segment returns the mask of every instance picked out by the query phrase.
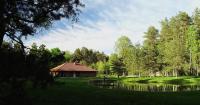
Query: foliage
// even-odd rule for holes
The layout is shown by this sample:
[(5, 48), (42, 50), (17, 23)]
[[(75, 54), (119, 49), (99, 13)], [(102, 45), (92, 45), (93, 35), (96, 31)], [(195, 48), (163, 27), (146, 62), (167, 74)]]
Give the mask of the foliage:
[(109, 61), (110, 67), (110, 71), (113, 73), (117, 74), (118, 77), (122, 75), (125, 75), (126, 72), (124, 71), (126, 70), (125, 67), (125, 66), (121, 58), (119, 58), (117, 54), (111, 54)]
[(49, 62), (50, 54), (48, 50), (46, 49), (44, 45), (42, 45), (39, 47), (36, 46), (36, 44), (33, 44), (33, 48), (25, 55), (21, 47), (18, 43), (14, 44), (14, 45), (10, 43), (4, 42), (0, 51), (0, 57), (2, 61), (0, 65), (0, 103), (1, 105), (18, 104), (24, 105), (29, 104), (31, 104), (30, 100), (25, 91), (24, 86), (28, 81), (32, 82), (34, 87), (45, 87), (52, 82), (53, 82), (53, 78), (50, 76), (49, 71)]
[(197, 7), (194, 12), (192, 16), (190, 16), (185, 12), (180, 12), (175, 16), (168, 19), (166, 18), (161, 21), (161, 31), (157, 30), (154, 26), (150, 26), (144, 36), (145, 39), (142, 45), (138, 47), (137, 44), (132, 44), (131, 40), (126, 36), (122, 36), (116, 41), (115, 46), (115, 53), (120, 57), (126, 68), (129, 75), (134, 75), (132, 76), (138, 75), (138, 76), (142, 75), (157, 76), (173, 76), (194, 75), (198, 76), (199, 74), (200, 60), (199, 62), (200, 54), (199, 44), (200, 40), (200, 11)]
[[(12, 105), (16, 104), (23, 105), (31, 105), (30, 101), (26, 95), (24, 88), (24, 84), (29, 80), (33, 82), (35, 86), (44, 87), (44, 85), (48, 84), (52, 79), (49, 73), (49, 65), (51, 56), (50, 51), (47, 50), (43, 44), (39, 48), (34, 44), (31, 49), (24, 49), (27, 48), (23, 44), (22, 38), (26, 37), (29, 35), (33, 35), (40, 30), (49, 28), (53, 22), (53, 21), (58, 20), (62, 18), (66, 18), (72, 21), (77, 21), (77, 17), (80, 12), (80, 7), (85, 6), (78, 0), (57, 0), (59, 1), (51, 0), (1, 0), (0, 3), (1, 4), (0, 11), (0, 20), (1, 24), (0, 33), (0, 56), (1, 60), (0, 69), (0, 105)], [(3, 43), (4, 37), (12, 39), (11, 40), (16, 42), (15, 45), (4, 42)], [(52, 55), (54, 56), (53, 61), (59, 57)]]
[(75, 21), (77, 20), (77, 16), (80, 12), (80, 7), (83, 7), (83, 4), (78, 0), (61, 0), (57, 1), (53, 0), (30, 0), (26, 1), (22, 0), (1, 0), (0, 2), (2, 6), (0, 8), (0, 19), (1, 23), (0, 34), (0, 46), (2, 45), (3, 39), (5, 35), (12, 39), (14, 41), (19, 42), (23, 47), (23, 42), (21, 38), (24, 36), (33, 35), (38, 29), (40, 30), (43, 28), (47, 28), (51, 25), (53, 21), (62, 19), (63, 18), (72, 19), (70, 20)]
[(109, 66), (108, 62), (99, 61), (96, 63), (97, 69), (99, 74), (109, 74), (109, 71), (110, 67), (109, 69), (110, 65)]
[(117, 55), (121, 58), (123, 63), (124, 63), (128, 71), (132, 70), (133, 68), (133, 66), (131, 62), (132, 61), (134, 60), (134, 55), (135, 51), (134, 53), (135, 45), (134, 47), (130, 39), (126, 36), (121, 36), (115, 43), (115, 51)]
[(65, 56), (65, 52), (62, 51), (58, 48), (53, 48), (53, 50), (52, 48), (50, 52), (51, 54), (51, 67), (54, 67), (66, 61), (65, 58), (64, 54)]
[(65, 51), (64, 54), (65, 61), (70, 62), (70, 61), (72, 58), (72, 53), (69, 51)]
[(26, 60), (27, 67), (31, 67), (29, 68), (28, 69), (32, 72), (29, 75), (31, 76), (29, 77), (31, 81), (33, 81), (34, 85), (33, 83), (34, 87), (35, 87), (39, 85), (40, 86), (46, 85), (48, 83), (53, 79), (50, 78), (52, 78), (49, 73), (51, 57), (51, 53), (47, 48), (46, 50), (45, 45), (40, 45), (38, 48), (36, 44), (33, 44), (31, 49), (30, 50), (29, 54), (27, 55)]
[(78, 61), (83, 63), (87, 65), (92, 65), (90, 64), (97, 63), (99, 61), (106, 62), (108, 58), (107, 55), (106, 56), (103, 52), (101, 53), (98, 51), (94, 51), (91, 49), (87, 49), (86, 47), (82, 47), (81, 49), (79, 48), (75, 50), (72, 56), (72, 60), (73, 62)]
[(145, 58), (145, 69), (147, 69), (148, 70), (150, 75), (151, 75), (157, 71), (159, 71), (158, 66), (157, 60), (158, 58), (158, 50), (157, 46), (158, 40), (157, 42), (158, 38), (158, 31), (155, 27), (151, 26), (152, 27), (149, 27), (147, 32), (145, 34), (144, 48)]

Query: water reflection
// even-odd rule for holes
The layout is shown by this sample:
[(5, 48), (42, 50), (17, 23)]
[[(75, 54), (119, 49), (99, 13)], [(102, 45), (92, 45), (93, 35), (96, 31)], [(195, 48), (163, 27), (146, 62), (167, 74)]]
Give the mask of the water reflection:
[(123, 83), (115, 81), (115, 82), (110, 83), (112, 82), (105, 83), (107, 82), (101, 82), (95, 83), (93, 82), (92, 84), (101, 88), (118, 89), (125, 89), (131, 91), (138, 91), (155, 92), (173, 92), (190, 91), (196, 91), (200, 90), (200, 85), (180, 85), (164, 84), (158, 84), (154, 83), (150, 84), (134, 83)]
[(118, 83), (112, 88), (119, 88), (126, 89), (132, 91), (141, 91), (156, 92), (172, 92), (187, 91), (196, 91), (200, 90), (200, 85), (179, 85), (163, 84), (144, 84), (136, 83), (128, 84)]

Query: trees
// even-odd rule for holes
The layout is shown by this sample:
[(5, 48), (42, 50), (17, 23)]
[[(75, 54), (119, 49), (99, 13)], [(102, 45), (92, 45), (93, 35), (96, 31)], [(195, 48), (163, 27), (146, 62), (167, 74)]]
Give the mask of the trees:
[(101, 74), (103, 74), (104, 70), (105, 70), (105, 66), (103, 62), (101, 61), (100, 61), (96, 63), (98, 72)]
[(64, 55), (65, 53), (58, 48), (53, 48), (50, 50), (51, 56), (51, 67), (54, 67), (64, 62), (65, 62), (65, 58)]
[(92, 65), (90, 64), (97, 63), (99, 61), (106, 62), (108, 57), (102, 52), (101, 54), (99, 51), (94, 51), (91, 49), (87, 49), (86, 47), (82, 47), (81, 49), (79, 48), (74, 51), (72, 59), (73, 62), (78, 61), (83, 63), (87, 65)]
[(29, 72), (30, 70), (29, 75), (30, 76), (29, 79), (34, 82), (34, 87), (39, 86), (39, 87), (43, 87), (49, 83), (52, 79), (52, 78), (49, 73), (49, 69), (51, 68), (50, 62), (51, 60), (51, 56), (52, 56), (50, 51), (44, 47), (46, 46), (42, 44), (38, 48), (36, 44), (33, 44), (31, 49), (30, 50), (29, 54), (27, 56), (26, 60), (26, 64), (28, 67)]
[(104, 74), (108, 75), (109, 73), (109, 66), (108, 62), (98, 61), (96, 64), (98, 72), (98, 73), (103, 74)]
[(187, 57), (186, 59), (186, 39), (187, 39), (186, 35), (188, 28), (188, 27), (190, 24), (190, 18), (187, 13), (183, 12), (180, 12), (177, 16), (173, 17), (175, 18), (171, 20), (171, 24), (173, 37), (174, 46), (176, 46), (176, 50), (175, 48), (174, 51), (175, 56), (173, 62), (174, 60), (174, 69), (175, 75), (177, 75), (183, 73), (185, 69), (188, 69), (184, 67), (188, 61), (186, 61)]
[(130, 75), (131, 74), (138, 73), (138, 70), (142, 69), (141, 71), (145, 72), (145, 70), (149, 70), (147, 74), (151, 75), (155, 75), (159, 70), (159, 74), (167, 76), (170, 75), (174, 76), (183, 75), (198, 75), (199, 61), (199, 43), (200, 21), (199, 23), (200, 17), (200, 10), (196, 9), (192, 17), (191, 17), (185, 12), (180, 12), (175, 16), (169, 19), (165, 19), (161, 21), (161, 29), (160, 33), (154, 26), (150, 26), (145, 34), (145, 39), (142, 47), (138, 47), (133, 45), (128, 37), (124, 36), (120, 37), (116, 42), (115, 46), (115, 50), (118, 55), (122, 60), (126, 67)]
[(65, 51), (64, 54), (65, 61), (70, 62), (70, 61), (72, 58), (72, 53), (69, 51)]
[(130, 39), (126, 36), (121, 36), (115, 43), (115, 50), (119, 57), (125, 58), (128, 53), (130, 47), (132, 47), (132, 43)]
[(185, 12), (181, 12), (176, 16), (171, 18), (168, 24), (167, 22), (167, 25), (169, 26), (165, 26), (165, 30), (169, 30), (168, 31), (166, 34), (162, 33), (164, 38), (165, 38), (164, 42), (163, 42), (166, 48), (164, 51), (164, 56), (165, 60), (168, 64), (168, 66), (166, 66), (172, 74), (174, 76), (176, 76), (180, 74), (183, 75), (188, 68), (187, 62), (188, 62), (187, 56), (188, 56), (186, 52), (187, 52), (186, 45), (186, 35), (188, 27), (190, 24), (190, 17)]
[(200, 61), (199, 62), (200, 54), (200, 48), (199, 50), (200, 42), (200, 9), (196, 8), (193, 14), (192, 19), (192, 26), (189, 27), (188, 32), (188, 39), (187, 41), (188, 49), (190, 49), (190, 54), (191, 52), (190, 56), (193, 67), (196, 72), (195, 74), (198, 76), (199, 75), (199, 71)]
[(111, 54), (109, 60), (110, 69), (112, 73), (117, 74), (117, 75), (119, 79), (119, 76), (123, 75), (123, 74), (125, 70), (125, 65), (123, 63), (122, 59), (118, 58), (118, 55), (116, 54)]
[(155, 73), (155, 72), (159, 70), (158, 67), (157, 58), (158, 60), (158, 51), (157, 47), (158, 41), (158, 31), (155, 27), (151, 26), (152, 27), (149, 27), (147, 32), (145, 34), (145, 38), (146, 38), (144, 42), (145, 58), (145, 68), (149, 71), (149, 75), (151, 75)]
[(198, 26), (192, 25), (191, 25), (188, 30), (186, 43), (187, 47), (188, 51), (189, 49), (190, 63), (189, 61), (190, 68), (190, 72), (193, 76), (194, 74), (198, 76), (199, 61), (200, 55), (200, 48), (199, 50), (200, 44), (200, 32), (199, 28), (196, 27)]
[(174, 58), (174, 54), (172, 54), (175, 49), (176, 46), (172, 43), (174, 43), (173, 38), (172, 30), (170, 26), (169, 20), (165, 18), (165, 19), (161, 21), (161, 29), (158, 42), (158, 52), (159, 50), (158, 62), (160, 66), (159, 66), (162, 71), (163, 72), (165, 76), (169, 76), (168, 75), (173, 69), (173, 63), (172, 59)]
[(148, 71), (147, 75), (155, 75), (159, 71), (160, 75), (170, 76), (187, 75), (199, 75), (200, 52), (199, 48), (200, 38), (200, 10), (196, 9), (191, 17), (185, 12), (180, 12), (175, 16), (168, 19), (166, 18), (161, 21), (161, 28), (160, 33), (154, 26), (150, 26), (145, 34), (145, 39), (142, 46), (138, 46), (133, 44), (129, 38), (125, 36), (120, 37), (116, 42), (115, 46), (115, 50), (118, 56), (123, 62), (129, 74), (133, 75)]
[(189, 69), (189, 65), (188, 63), (190, 62), (189, 57), (190, 56), (188, 48), (186, 47), (187, 45), (187, 41), (189, 37), (187, 36), (188, 28), (189, 27), (191, 23), (191, 19), (186, 12), (179, 12), (179, 14), (169, 19), (170, 20), (166, 19), (161, 22), (161, 30), (160, 34), (158, 47), (159, 51), (159, 57), (161, 66), (160, 66), (165, 75), (171, 74), (174, 76), (181, 75), (185, 75), (190, 72), (187, 70)]
[(192, 24), (195, 25), (199, 30), (200, 28), (200, 9), (198, 8), (196, 8), (192, 16)]
[(160, 54), (163, 55), (164, 63), (166, 63), (167, 64), (165, 68), (167, 72), (168, 70), (170, 73), (173, 69), (173, 75), (175, 75), (174, 62), (177, 61), (176, 56), (177, 54), (175, 53), (176, 51), (175, 47), (177, 46), (177, 41), (175, 40), (176, 36), (174, 33), (176, 33), (173, 31), (177, 29), (173, 29), (175, 28), (175, 24), (176, 20), (173, 16), (169, 22), (168, 21), (167, 19), (163, 20), (161, 24), (162, 24), (160, 39), (159, 48), (160, 46)]
[[(129, 72), (132, 72), (133, 68), (133, 66), (131, 62), (132, 61), (134, 60), (134, 50), (135, 48), (132, 43), (130, 39), (126, 36), (121, 36), (115, 43), (115, 51), (117, 55), (118, 53), (118, 55), (122, 60), (126, 67)], [(126, 72), (122, 73), (125, 74), (125, 73)]]
[(144, 65), (145, 60), (144, 57), (144, 52), (142, 46), (140, 44), (136, 44), (135, 47), (135, 53), (134, 60), (135, 58), (134, 62), (132, 62), (134, 65), (135, 70), (135, 74), (139, 76), (140, 77), (142, 73), (142, 71), (144, 68), (145, 63)]
[(74, 51), (72, 59), (73, 62), (82, 60), (82, 57), (81, 50), (78, 48)]
[[(35, 48), (31, 49), (30, 54), (27, 54), (24, 49), (25, 47), (23, 44), (22, 38), (25, 37), (25, 38), (29, 35), (33, 35), (38, 31), (45, 28), (46, 30), (51, 25), (53, 21), (63, 18), (71, 19), (73, 21), (77, 21), (77, 16), (80, 12), (80, 7), (84, 6), (82, 5), (79, 0), (56, 0), (58, 1), (52, 0), (1, 0), (0, 3), (1, 4), (0, 11), (0, 21), (1, 25), (0, 30), (0, 58), (4, 62), (0, 64), (0, 87), (1, 85), (0, 94), (0, 103), (3, 102), (3, 104), (22, 104), (20, 105), (27, 104), (27, 105), (32, 103), (25, 101), (29, 101), (25, 98), (25, 93), (23, 89), (25, 79), (35, 78), (37, 81), (42, 83), (47, 82), (49, 75), (48, 69), (49, 58), (48, 60), (49, 53), (44, 46), (40, 46), (39, 50), (35, 45)], [(2, 45), (5, 36), (19, 44), (14, 46), (15, 48), (9, 45)], [(5, 96), (1, 96), (3, 91)], [(3, 100), (1, 99), (9, 99), (9, 101)], [(38, 63), (38, 65), (34, 65), (34, 63)], [(40, 69), (42, 71), (36, 71)]]
[(11, 39), (21, 44), (22, 47), (24, 47), (21, 38), (25, 36), (32, 35), (39, 29), (43, 28), (47, 28), (51, 25), (52, 21), (59, 20), (62, 18), (72, 19), (70, 20), (75, 21), (77, 20), (77, 16), (80, 12), (80, 7), (83, 7), (83, 4), (78, 0), (60, 0), (56, 1), (52, 0), (27, 0), (29, 1), (21, 0), (1, 0), (0, 3), (2, 5), (0, 8), (0, 20), (1, 24), (0, 33), (0, 46), (2, 45), (3, 39), (5, 35), (7, 36)]
[(21, 49), (23, 48), (17, 43), (13, 44), (5, 42), (4, 42), (0, 51), (0, 57), (2, 61), (0, 65), (0, 87), (1, 85), (0, 92), (0, 103), (1, 103), (8, 105), (15, 103), (13, 104), (22, 104), (20, 105), (27, 104), (31, 104), (31, 103), (27, 96), (25, 89), (24, 90), (25, 83), (29, 82), (34, 84), (35, 87), (44, 87), (52, 82), (52, 78), (49, 73), (49, 62), (51, 54), (50, 54), (49, 50), (46, 49), (44, 45), (39, 46), (38, 48), (36, 44), (33, 44), (31, 49), (27, 52), (25, 57), (24, 54)]
[(1, 51), (0, 49), (0, 56), (1, 60), (0, 67), (1, 68), (0, 71), (0, 84), (5, 82), (9, 82), (18, 78), (22, 78), (23, 81), (26, 76), (24, 75), (26, 71), (25, 71), (26, 69), (25, 58), (22, 53), (20, 49), (21, 49), (21, 47), (17, 48), (18, 45), (15, 45), (7, 42), (3, 42), (2, 49)]

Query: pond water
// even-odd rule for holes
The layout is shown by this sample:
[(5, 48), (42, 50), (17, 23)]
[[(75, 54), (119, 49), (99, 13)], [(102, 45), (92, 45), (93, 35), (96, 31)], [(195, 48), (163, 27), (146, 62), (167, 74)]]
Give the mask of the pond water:
[(188, 91), (196, 91), (200, 90), (200, 85), (180, 85), (164, 84), (148, 84), (136, 83), (128, 84), (118, 83), (112, 88), (119, 88), (126, 89), (132, 91), (140, 91), (155, 92), (173, 92)]
[(144, 83), (146, 84), (142, 83), (123, 83), (116, 81), (102, 82), (104, 81), (100, 82), (98, 80), (97, 84), (96, 82), (90, 82), (91, 84), (96, 86), (100, 88), (117, 89), (123, 89), (131, 91), (138, 91), (155, 92), (174, 92), (191, 91), (199, 91), (200, 89), (200, 84), (186, 85), (180, 85), (168, 84), (164, 84), (148, 83), (150, 84)]

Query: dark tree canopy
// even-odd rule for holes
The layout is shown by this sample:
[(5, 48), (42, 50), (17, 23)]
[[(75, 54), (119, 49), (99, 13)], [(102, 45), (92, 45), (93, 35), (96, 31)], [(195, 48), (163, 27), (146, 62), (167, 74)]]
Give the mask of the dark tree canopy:
[(62, 18), (72, 19), (72, 21), (76, 21), (77, 20), (77, 16), (80, 12), (80, 7), (81, 7), (85, 6), (78, 0), (1, 0), (0, 3), (1, 4), (0, 9), (0, 20), (1, 24), (0, 31), (0, 46), (2, 45), (3, 39), (5, 35), (12, 39), (13, 40), (21, 44), (23, 44), (21, 40), (23, 36), (33, 35), (39, 28), (47, 28), (51, 25), (52, 21), (59, 20)]
[(62, 51), (58, 48), (55, 48), (51, 49), (50, 53), (51, 51), (51, 63), (50, 67), (54, 67), (64, 62), (65, 62), (65, 57), (64, 56), (65, 52)]

